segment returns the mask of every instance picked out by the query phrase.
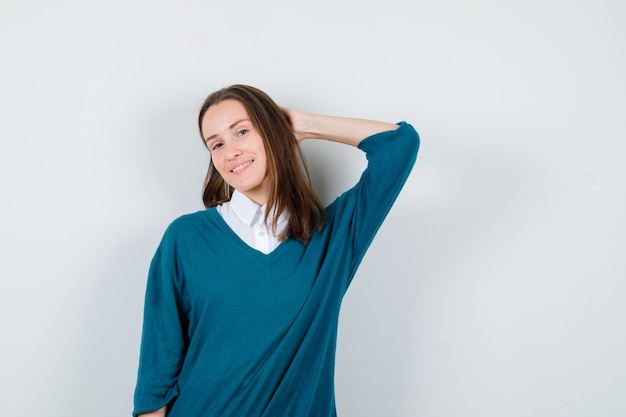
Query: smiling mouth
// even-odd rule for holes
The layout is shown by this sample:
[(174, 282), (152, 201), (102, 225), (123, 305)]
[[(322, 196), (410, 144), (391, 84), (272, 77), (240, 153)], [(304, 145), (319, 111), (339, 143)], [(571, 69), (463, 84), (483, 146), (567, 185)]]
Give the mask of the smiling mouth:
[(237, 166), (230, 171), (234, 173), (234, 174), (238, 174), (243, 171), (255, 161), (251, 160)]

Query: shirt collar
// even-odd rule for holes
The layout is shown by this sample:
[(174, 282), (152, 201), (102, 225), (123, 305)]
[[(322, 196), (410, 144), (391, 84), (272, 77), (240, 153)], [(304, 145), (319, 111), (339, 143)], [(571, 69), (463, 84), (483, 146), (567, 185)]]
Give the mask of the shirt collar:
[[(241, 192), (235, 190), (231, 196), (230, 205), (231, 209), (242, 222), (247, 225), (252, 226), (257, 223), (262, 223), (265, 213), (266, 205), (260, 206), (253, 201)], [(284, 210), (278, 218), (278, 226), (277, 230), (280, 231), (285, 227), (288, 221), (288, 215)], [(272, 222), (270, 214), (268, 221)]]
[(233, 211), (242, 222), (247, 225), (252, 226), (257, 220), (259, 216), (261, 207), (258, 205), (244, 194), (236, 190), (235, 189), (232, 196), (230, 201), (230, 205)]

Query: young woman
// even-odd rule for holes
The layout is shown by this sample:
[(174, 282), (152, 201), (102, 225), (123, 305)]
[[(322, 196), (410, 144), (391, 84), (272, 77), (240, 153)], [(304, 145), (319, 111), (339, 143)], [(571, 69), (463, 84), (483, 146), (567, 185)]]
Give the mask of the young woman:
[[(420, 138), (410, 125), (311, 114), (278, 107), (264, 92), (246, 85), (234, 85), (209, 95), (199, 113), (199, 130), (211, 156), (203, 193), (205, 210), (178, 218), (167, 229), (151, 264), (146, 293), (143, 331), (134, 415), (180, 417), (336, 417), (334, 391), (334, 364), (338, 317), (341, 300), (374, 236), (399, 193), (415, 161)], [(311, 137), (353, 145), (365, 152), (369, 164), (356, 185), (324, 209), (310, 182), (298, 143)]]

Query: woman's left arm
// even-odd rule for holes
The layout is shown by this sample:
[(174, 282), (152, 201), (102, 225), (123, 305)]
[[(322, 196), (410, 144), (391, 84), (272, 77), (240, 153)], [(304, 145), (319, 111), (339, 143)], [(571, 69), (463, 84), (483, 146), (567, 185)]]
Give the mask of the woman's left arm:
[(357, 185), (337, 199), (333, 204), (335, 213), (339, 213), (334, 223), (343, 233), (342, 237), (351, 243), (350, 277), (346, 283), (348, 285), (369, 245), (397, 197), (413, 167), (419, 146), (419, 136), (412, 126), (404, 122), (396, 124), (369, 120), (319, 115), (284, 109), (290, 121), (298, 142), (310, 138), (324, 139), (356, 146), (365, 152), (368, 164)]
[(346, 144), (356, 146), (365, 138), (378, 133), (397, 129), (398, 125), (393, 123), (355, 118), (342, 117), (322, 115), (302, 112), (290, 109), (283, 109), (285, 112), (291, 124), (297, 139), (300, 142), (305, 139), (313, 138), (329, 140)]

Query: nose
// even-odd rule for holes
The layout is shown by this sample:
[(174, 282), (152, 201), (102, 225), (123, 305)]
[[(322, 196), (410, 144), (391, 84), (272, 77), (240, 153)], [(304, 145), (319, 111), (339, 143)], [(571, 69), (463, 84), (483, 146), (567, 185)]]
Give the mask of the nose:
[(228, 160), (232, 160), (236, 158), (241, 155), (241, 150), (236, 146), (230, 145), (226, 151), (226, 156)]

